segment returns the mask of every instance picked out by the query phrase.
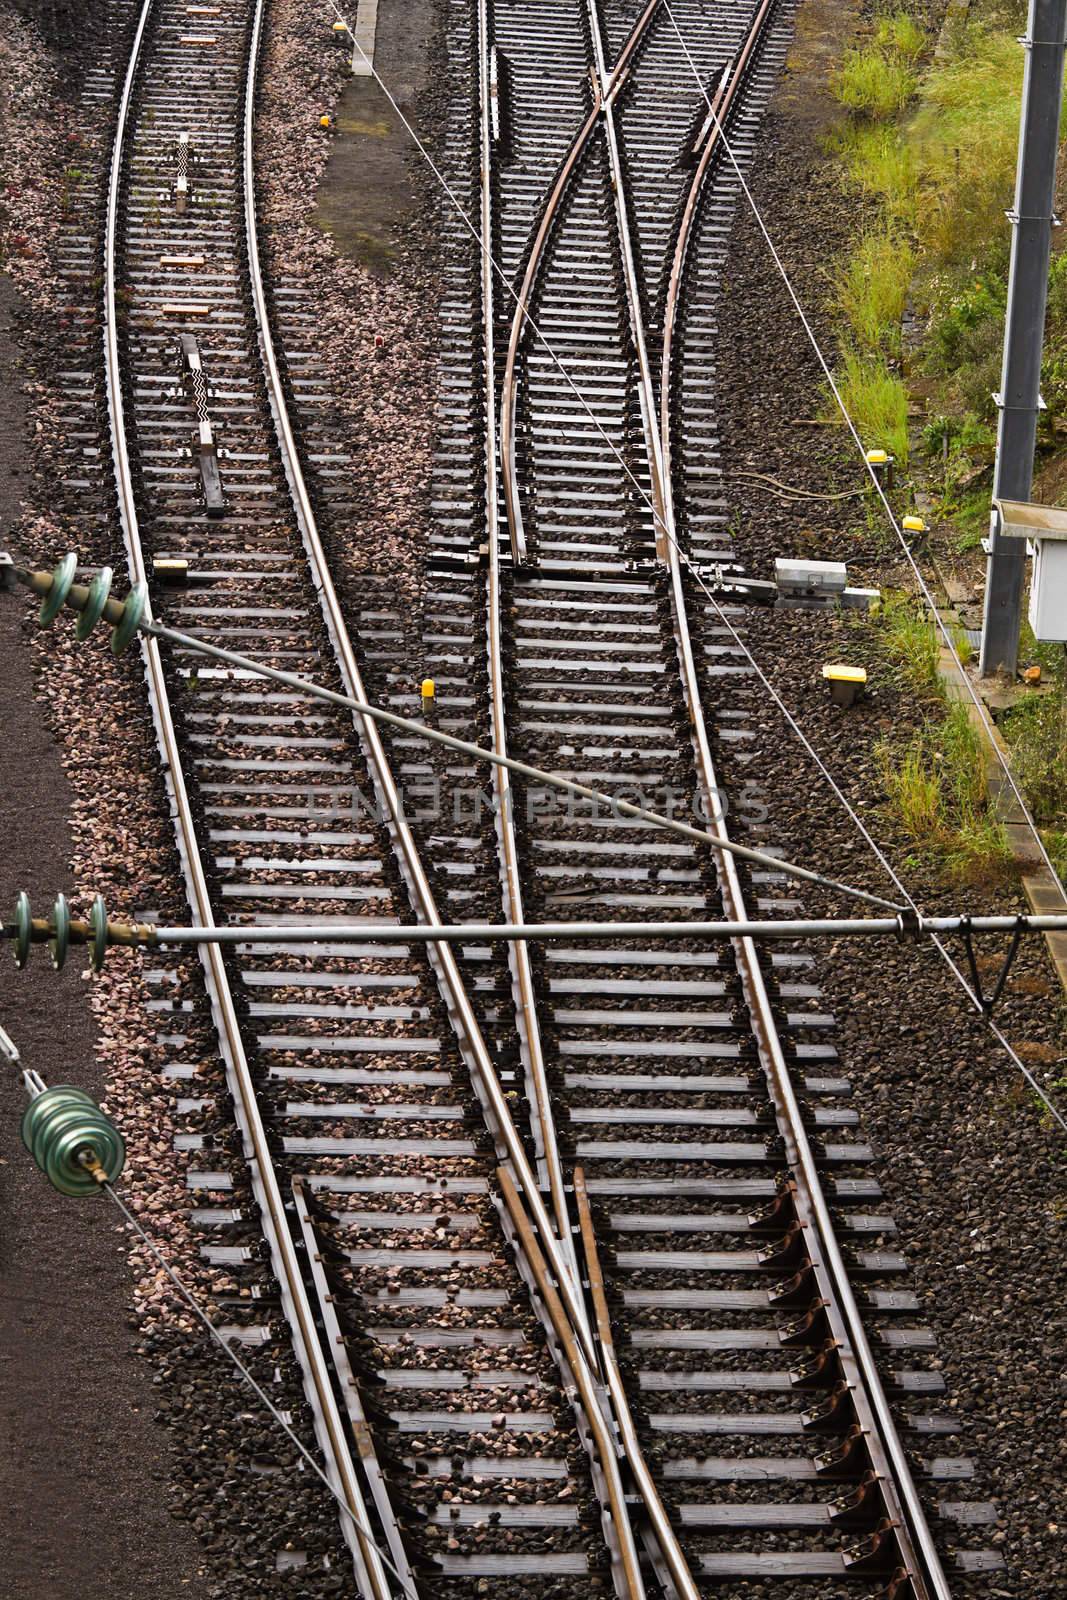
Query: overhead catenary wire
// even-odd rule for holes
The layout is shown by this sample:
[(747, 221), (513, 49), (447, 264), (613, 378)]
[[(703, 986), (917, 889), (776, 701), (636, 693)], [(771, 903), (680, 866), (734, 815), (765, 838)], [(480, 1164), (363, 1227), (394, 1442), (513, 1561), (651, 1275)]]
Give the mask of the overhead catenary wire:
[[(138, 610), (133, 630), (219, 661), (246, 674), (267, 678), (327, 703), (339, 705), (369, 719), (456, 751), (480, 762), (508, 770), (523, 778), (607, 808), (615, 814), (630, 817), (714, 849), (721, 849), (753, 863), (895, 912), (905, 907), (876, 894), (829, 877), (776, 855), (716, 837), (701, 828), (548, 770), (540, 768), (447, 733), (427, 723), (406, 718), (350, 694), (339, 692), (315, 681), (214, 644), (205, 639), (148, 619)], [(13, 569), (16, 580), (36, 593), (49, 594), (56, 584), (57, 575), (18, 566)], [(119, 627), (127, 624), (126, 609), (131, 603), (108, 599), (102, 607), (103, 618)], [(65, 592), (65, 603), (77, 611), (85, 611), (90, 591), (83, 585), (71, 584)], [(68, 573), (73, 570), (73, 556), (67, 556)]]
[[(598, 419), (536, 323), (527, 305), (522, 306), (526, 321), (610, 451), (687, 568), (718, 613), (790, 727), (908, 906), (916, 910), (915, 901), (797, 721), (683, 548), (657, 514), (650, 497)], [(962, 666), (956, 646), (915, 561), (873, 465), (866, 458), (866, 452), (803, 307), (704, 86), (668, 0), (661, 0), (742, 190), (863, 461), (867, 473), (887, 515), (983, 723), (988, 730), (988, 716)], [(335, 0), (330, 0), (331, 9), (344, 25), (371, 73), (432, 170), (446, 196), (516, 304), (522, 304), (502, 267), (453, 192), (389, 88), (360, 46)], [(979, 999), (941, 940), (934, 937), (939, 952), (974, 1007), (1013, 1062), (1066, 1133), (1067, 1121), (999, 1028), (985, 1016)], [(992, 743), (1047, 868), (1056, 877), (1049, 855), (1002, 752)]]

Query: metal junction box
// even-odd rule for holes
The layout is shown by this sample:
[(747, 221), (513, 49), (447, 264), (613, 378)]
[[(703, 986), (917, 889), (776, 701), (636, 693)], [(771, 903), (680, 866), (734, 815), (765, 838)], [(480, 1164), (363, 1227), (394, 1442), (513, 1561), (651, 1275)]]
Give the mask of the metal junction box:
[(1067, 509), (1032, 503), (993, 498), (990, 530), (994, 539), (1025, 539), (1033, 553), (1030, 600), (1028, 618), (1036, 638), (1043, 642), (1067, 642)]
[(779, 592), (784, 597), (820, 597), (839, 596), (844, 592), (847, 582), (846, 564), (818, 560), (780, 559), (775, 560), (775, 575)]
[(1067, 642), (1067, 542), (1041, 538), (1035, 540), (1028, 619), (1035, 636), (1041, 642)]

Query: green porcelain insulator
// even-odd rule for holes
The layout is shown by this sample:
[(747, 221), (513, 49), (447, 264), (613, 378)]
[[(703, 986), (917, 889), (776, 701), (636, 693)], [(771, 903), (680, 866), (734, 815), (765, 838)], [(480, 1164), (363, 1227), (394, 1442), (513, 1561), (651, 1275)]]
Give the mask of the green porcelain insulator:
[(53, 571), (51, 589), (42, 602), (39, 613), (39, 621), (42, 626), (48, 626), (53, 622), (61, 609), (69, 593), (74, 580), (77, 564), (77, 555), (72, 552), (65, 556)]
[(78, 619), (76, 626), (76, 636), (79, 641), (84, 641), (89, 635), (100, 619), (109, 595), (114, 572), (110, 566), (103, 566), (97, 573), (91, 582), (85, 607)]
[(48, 1089), (33, 1099), (24, 1113), (21, 1124), (22, 1139), (36, 1163), (60, 1193), (70, 1196), (84, 1196), (97, 1192), (100, 1186), (81, 1158), (89, 1152), (96, 1158), (111, 1183), (117, 1179), (124, 1165), (125, 1147), (117, 1128), (87, 1093), (73, 1086), (59, 1085)]
[(145, 611), (148, 597), (147, 583), (141, 582), (134, 585), (124, 603), (123, 616), (113, 629), (111, 644), (112, 651), (117, 657), (128, 646), (137, 633), (140, 622)]

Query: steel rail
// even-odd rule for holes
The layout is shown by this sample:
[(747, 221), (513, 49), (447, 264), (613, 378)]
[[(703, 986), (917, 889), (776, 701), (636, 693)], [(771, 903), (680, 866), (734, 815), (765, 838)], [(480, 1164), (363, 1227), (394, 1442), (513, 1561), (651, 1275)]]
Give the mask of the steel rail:
[(291, 1191), (325, 1334), (338, 1375), (341, 1400), (347, 1414), (352, 1436), (388, 1548), (393, 1570), (402, 1577), (404, 1586), (413, 1596), (417, 1596), (416, 1582), (379, 1460), (371, 1427), (367, 1417), (359, 1384), (353, 1371), (323, 1262), (303, 1178), (294, 1176)]
[[(537, 1227), (586, 1357), (594, 1358), (587, 1314), (525, 1150), (450, 944), (435, 941), (429, 944), (428, 955), (461, 1052), (466, 1063), (501, 1160), (510, 1165)], [(319, 533), (292, 430), (273, 338), (262, 274), (254, 203), (246, 204), (246, 244), (253, 299), (268, 396), (290, 492), (326, 626), (348, 699), (366, 705), (365, 687)], [(353, 709), (353, 719), (360, 735), (379, 802), (416, 918), (430, 925), (442, 922), (375, 719), (367, 711)], [(243, 177), (247, 196), (254, 196), (253, 102), (250, 95), (246, 104)]]
[(691, 1600), (699, 1600), (699, 1592), (673, 1531), (665, 1540), (662, 1530), (670, 1527), (670, 1519), (643, 1453), (626, 1395), (623, 1377), (618, 1364), (605, 1287), (583, 1168), (574, 1170), (573, 1183), (590, 1295), (593, 1304), (596, 1329), (609, 1392), (621, 1398), (616, 1410), (623, 1451), (656, 1537), (649, 1544), (649, 1555), (666, 1589)]
[[(756, 945), (750, 935), (734, 940), (735, 955), (759, 1053), (795, 1188), (797, 1214), (839, 1359), (860, 1422), (903, 1564), (918, 1600), (948, 1600), (950, 1592), (863, 1323), (777, 1029)], [(718, 793), (689, 626), (681, 552), (675, 535), (672, 474), (666, 479), (667, 551), (675, 636), (699, 782), (707, 798)], [(712, 120), (714, 124), (693, 179), (671, 273), (671, 315), (664, 328), (677, 323), (689, 241), (703, 184), (726, 117), (734, 105), (769, 14), (769, 0), (763, 0)], [(740, 922), (748, 918), (736, 860), (727, 850), (714, 852), (726, 916)], [(676, 341), (665, 339), (660, 444), (669, 462), (671, 355)], [(709, 826), (724, 843), (728, 841), (725, 817), (716, 809)]]
[(732, 112), (776, 0), (760, 0), (747, 36), (726, 72), (719, 81), (711, 100), (709, 111), (696, 141), (699, 155), (684, 207), (674, 252), (665, 305), (660, 390), (660, 427), (659, 450), (668, 487), (672, 481), (672, 440), (670, 398), (673, 373), (674, 341), (681, 301), (682, 287), (692, 234), (707, 173), (719, 147), (719, 131)]
[(594, 105), (572, 143), (562, 165), (544, 210), (530, 251), (512, 320), (502, 385), (500, 421), (500, 451), (507, 517), (513, 548), (523, 550), (524, 559), (527, 546), (518, 484), (515, 451), (515, 435), (518, 385), (517, 380), (517, 361), (542, 260), (562, 198), (568, 187), (579, 160), (595, 130), (601, 109), (600, 83), (593, 82)]
[[(485, 455), (486, 533), (488, 549), (486, 637), (492, 752), (506, 758), (508, 745), (503, 668), (500, 566), (500, 528), (497, 453), (493, 227), (491, 95), (489, 76), (490, 37), (490, 0), (478, 0), (480, 190), (482, 246), (480, 250), (486, 431)], [(530, 1092), (531, 1118), (539, 1178), (547, 1185), (562, 1252), (572, 1277), (576, 1298), (581, 1292), (546, 1067), (529, 949), (524, 940), (510, 942), (507, 951), (520, 1051)], [(504, 913), (509, 921), (519, 926), (525, 921), (510, 770), (505, 766), (493, 764), (493, 782), (496, 801), (494, 821)], [(516, 564), (525, 558), (525, 540), (520, 525), (511, 525), (512, 556)]]
[(651, 0), (635, 25), (622, 56), (609, 75), (606, 64), (597, 0), (587, 0), (587, 11), (598, 80), (602, 86), (602, 103), (619, 245), (628, 306), (630, 329), (636, 356), (640, 402), (650, 476), (651, 500), (657, 556), (664, 560), (665, 516), (664, 464), (654, 421), (656, 414), (655, 394), (640, 297), (640, 283), (626, 203), (626, 176), (614, 113), (615, 97), (629, 73), (632, 55), (648, 31), (661, 0)]
[(573, 1377), (572, 1404), (577, 1403), (589, 1429), (591, 1448), (589, 1453), (599, 1480), (597, 1487), (606, 1541), (610, 1550), (617, 1593), (625, 1600), (645, 1600), (645, 1592), (625, 1491), (620, 1474), (618, 1444), (597, 1390), (597, 1385), (576, 1342), (563, 1307), (549, 1280), (542, 1254), (507, 1170), (499, 1169), (497, 1176), (506, 1208), (546, 1315)]
[[(589, 0), (589, 26), (594, 58), (593, 108), (572, 144), (553, 189), (534, 240), (512, 324), (502, 398), (501, 449), (507, 507), (514, 545), (521, 520), (514, 446), (514, 424), (517, 402), (516, 367), (517, 353), (548, 240), (572, 176), (601, 116), (604, 120), (621, 253), (623, 257), (631, 330), (639, 362), (641, 400), (645, 438), (656, 440), (654, 396), (637, 284), (637, 274), (625, 206), (624, 177), (614, 118), (614, 99), (630, 72), (635, 53), (646, 36), (661, 0), (650, 0), (634, 24), (611, 71), (607, 68), (596, 0)], [(627, 1464), (642, 1501), (647, 1526), (643, 1536), (654, 1565), (668, 1575), (678, 1600), (699, 1600), (699, 1591), (655, 1484), (642, 1449), (612, 1345), (604, 1342), (602, 1316), (597, 1317), (597, 1347), (601, 1370)], [(650, 462), (657, 527), (663, 524), (661, 469), (657, 454)]]
[[(231, 986), (218, 944), (200, 947), (206, 983), (252, 1183), (319, 1444), (330, 1483), (350, 1515), (341, 1519), (361, 1594), (373, 1600), (392, 1600), (396, 1590), (376, 1545), (365, 1535), (366, 1507), (316, 1327), (240, 1031)], [(145, 36), (156, 0), (144, 0), (119, 101), (108, 188), (104, 248), (103, 300), (105, 377), (118, 508), (132, 582), (147, 582), (125, 422), (116, 296), (120, 204), (131, 103)], [(182, 765), (158, 641), (143, 634), (140, 643), (152, 715), (172, 806), (176, 840), (193, 918), (209, 929), (215, 922)], [(249, 82), (254, 92), (256, 51), (263, 0), (257, 0)]]
[(548, 198), (529, 253), (512, 320), (501, 392), (500, 429), (500, 454), (507, 518), (514, 551), (520, 549), (524, 560), (527, 544), (518, 485), (515, 441), (518, 386), (517, 364), (538, 276), (557, 215), (576, 168), (606, 107), (623, 84), (635, 53), (661, 0), (650, 0), (631, 30), (610, 73), (603, 67), (592, 75), (593, 107), (572, 141)]

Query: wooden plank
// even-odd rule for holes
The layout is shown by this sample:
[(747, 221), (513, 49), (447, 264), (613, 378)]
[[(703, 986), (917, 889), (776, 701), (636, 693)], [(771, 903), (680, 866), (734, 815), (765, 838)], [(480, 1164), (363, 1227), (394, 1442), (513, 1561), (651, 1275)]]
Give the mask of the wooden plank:
[(511, 1505), (496, 1501), (482, 1501), (475, 1504), (449, 1502), (435, 1506), (431, 1522), (437, 1526), (488, 1527), (494, 1525), (509, 1527), (572, 1527), (578, 1524), (578, 1506), (572, 1505), (550, 1504)]
[(526, 1576), (589, 1575), (588, 1558), (580, 1552), (568, 1553), (555, 1553), (545, 1552), (529, 1555), (515, 1553), (494, 1555), (489, 1553), (462, 1555), (443, 1552), (435, 1557), (444, 1576), (503, 1578)]
[(939, 1516), (965, 1526), (986, 1526), (997, 1522), (998, 1510), (994, 1502), (968, 1501), (941, 1501), (938, 1505)]
[(800, 1412), (760, 1413), (683, 1413), (649, 1413), (649, 1423), (653, 1431), (661, 1433), (696, 1434), (718, 1436), (743, 1435), (803, 1435)]

